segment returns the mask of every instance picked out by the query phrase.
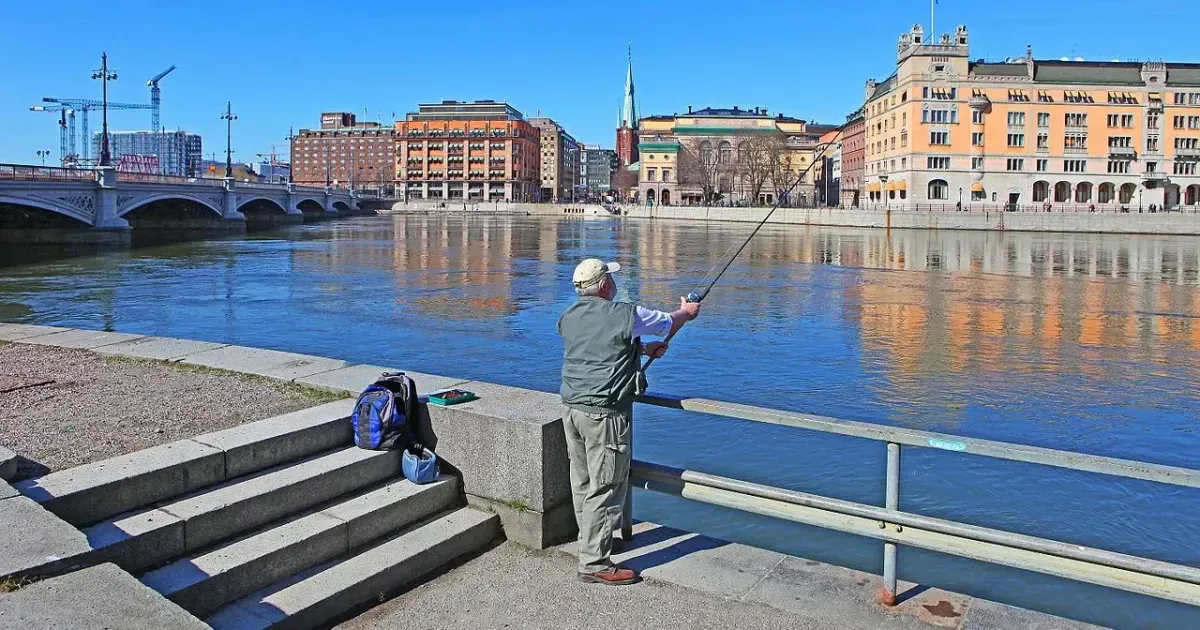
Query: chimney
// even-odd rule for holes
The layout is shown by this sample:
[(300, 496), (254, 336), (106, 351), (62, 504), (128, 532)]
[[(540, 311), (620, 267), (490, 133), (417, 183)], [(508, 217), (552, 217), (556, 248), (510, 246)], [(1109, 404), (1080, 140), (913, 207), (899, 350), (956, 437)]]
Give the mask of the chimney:
[(738, 110), (739, 112), (739, 106), (735, 105), (733, 107), (733, 111), (737, 112)]
[(1026, 63), (1027, 67), (1027, 75), (1028, 79), (1033, 80), (1035, 79), (1035, 64), (1031, 45), (1027, 45)]
[(691, 114), (693, 111), (693, 107), (690, 105), (688, 105), (688, 114)]

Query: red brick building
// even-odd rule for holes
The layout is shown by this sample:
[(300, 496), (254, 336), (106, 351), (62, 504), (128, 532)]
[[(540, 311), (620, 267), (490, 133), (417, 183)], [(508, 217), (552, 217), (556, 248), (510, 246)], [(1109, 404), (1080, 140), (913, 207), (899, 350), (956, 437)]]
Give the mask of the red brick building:
[(842, 149), (841, 202), (843, 206), (852, 207), (859, 205), (863, 197), (865, 168), (865, 119), (861, 110), (849, 116), (847, 123), (843, 126), (842, 143)]
[(357, 123), (354, 113), (329, 112), (321, 114), (321, 126), (317, 129), (301, 129), (291, 140), (291, 165), (293, 182), (302, 185), (366, 188), (387, 187), (396, 184), (395, 172), (397, 149), (396, 129), (375, 123)]

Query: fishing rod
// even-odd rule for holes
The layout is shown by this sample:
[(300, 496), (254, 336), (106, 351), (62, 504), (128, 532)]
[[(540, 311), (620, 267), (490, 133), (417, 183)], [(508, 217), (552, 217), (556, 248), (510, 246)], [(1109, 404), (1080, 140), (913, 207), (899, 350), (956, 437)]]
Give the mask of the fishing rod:
[[(749, 244), (757, 233), (780, 206), (784, 199), (788, 198), (813, 167), (824, 157), (825, 153), (832, 144), (841, 139), (845, 131), (844, 125), (832, 141), (827, 144), (813, 160), (784, 191), (783, 195), (779, 195), (772, 207), (741, 244), (732, 256), (728, 258), (715, 277), (704, 286), (704, 280), (708, 278), (720, 263), (713, 265), (701, 280), (697, 288), (688, 293), (685, 299), (690, 303), (701, 303), (741, 253)], [(636, 383), (638, 395), (645, 393), (647, 385), (645, 374), (648, 369), (655, 361), (657, 357), (652, 356), (639, 368)], [(679, 330), (677, 329), (668, 334), (663, 341), (667, 345)], [(728, 248), (722, 257), (728, 253)]]

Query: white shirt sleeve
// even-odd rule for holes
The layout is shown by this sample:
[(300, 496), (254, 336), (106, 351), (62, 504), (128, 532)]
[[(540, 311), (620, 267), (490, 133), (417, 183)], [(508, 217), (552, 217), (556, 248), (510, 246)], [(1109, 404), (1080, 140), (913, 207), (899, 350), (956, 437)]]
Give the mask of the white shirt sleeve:
[(664, 337), (670, 332), (673, 321), (670, 314), (662, 311), (648, 309), (641, 306), (635, 306), (635, 319), (632, 333), (632, 337), (651, 336)]

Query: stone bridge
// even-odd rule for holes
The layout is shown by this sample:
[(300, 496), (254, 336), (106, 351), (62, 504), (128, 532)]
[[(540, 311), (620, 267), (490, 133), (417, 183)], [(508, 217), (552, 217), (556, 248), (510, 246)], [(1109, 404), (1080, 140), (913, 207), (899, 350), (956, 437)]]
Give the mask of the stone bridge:
[(104, 230), (126, 230), (144, 225), (148, 227), (195, 227), (199, 224), (213, 225), (224, 220), (243, 225), (248, 221), (271, 224), (292, 223), (339, 216), (359, 212), (358, 195), (350, 191), (296, 186), (292, 184), (263, 184), (239, 182), (233, 179), (209, 179), (125, 173), (109, 168), (90, 170), (0, 165), (0, 227), (10, 228), (49, 227), (88, 227)]

